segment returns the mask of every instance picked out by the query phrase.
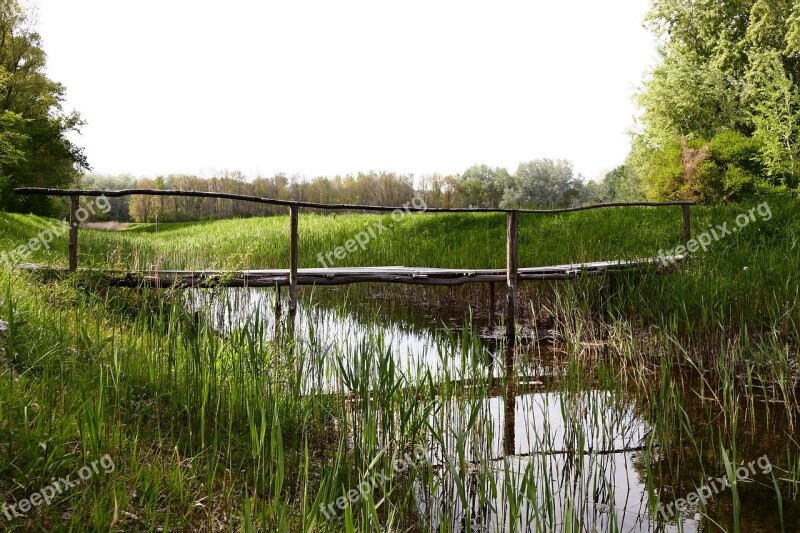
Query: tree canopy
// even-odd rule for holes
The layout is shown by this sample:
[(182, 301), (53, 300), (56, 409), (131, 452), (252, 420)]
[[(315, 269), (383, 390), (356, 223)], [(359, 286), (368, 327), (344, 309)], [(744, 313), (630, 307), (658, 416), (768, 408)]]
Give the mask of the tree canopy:
[(662, 61), (648, 76), (636, 99), (643, 112), (634, 136), (629, 165), (642, 177), (650, 196), (656, 199), (690, 199), (710, 202), (736, 199), (764, 187), (796, 186), (800, 144), (800, 4), (787, 0), (654, 0), (646, 23), (659, 39)]
[(12, 189), (19, 186), (66, 187), (73, 184), (80, 170), (89, 168), (83, 149), (69, 141), (68, 134), (77, 131), (83, 123), (78, 113), (63, 111), (65, 87), (45, 76), (46, 55), (43, 50), (39, 34), (34, 31), (32, 21), (16, 0), (0, 0), (0, 208), (48, 214), (54, 207), (46, 197), (17, 197), (10, 193)]

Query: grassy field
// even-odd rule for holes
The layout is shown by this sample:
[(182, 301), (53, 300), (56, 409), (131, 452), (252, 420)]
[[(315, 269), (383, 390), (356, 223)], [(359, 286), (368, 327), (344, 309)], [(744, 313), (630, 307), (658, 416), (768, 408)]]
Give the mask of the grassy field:
[[(534, 451), (526, 461), (503, 457), (484, 443), (497, 429), (486, 400), (508, 383), (494, 379), (498, 365), (474, 331), (452, 332), (437, 352), (452, 364), (439, 371), (420, 363), (412, 370), (398, 366), (378, 327), (360, 342), (334, 345), (325, 351), (308, 335), (277, 343), (256, 315), (243, 327), (220, 334), (203, 316), (189, 312), (179, 291), (145, 292), (107, 289), (71, 278), (44, 284), (31, 275), (0, 268), (0, 315), (10, 323), (0, 364), (0, 483), (5, 503), (15, 504), (104, 457), (113, 458), (114, 470), (100, 470), (22, 516), (0, 516), (3, 527), (12, 530), (112, 530), (415, 531), (494, 528), (575, 531), (595, 525), (602, 530), (624, 530), (614, 513), (602, 512), (574, 492), (592, 494), (610, 506), (614, 501), (614, 479), (591, 453), (555, 457)], [(617, 411), (629, 413), (649, 428), (632, 465), (646, 486), (644, 509), (659, 521), (658, 505), (682, 497), (715, 476), (726, 476), (733, 487), (710, 503), (694, 507), (706, 526), (727, 531), (796, 530), (800, 525), (800, 445), (797, 440), (799, 302), (798, 283), (800, 207), (794, 200), (770, 199), (770, 216), (718, 241), (669, 276), (622, 277), (611, 289), (602, 279), (529, 287), (524, 301), (566, 339), (556, 352), (520, 351), (517, 378), (536, 362), (551, 369), (540, 385), (552, 393), (576, 449), (593, 440), (591, 420)], [(186, 224), (142, 225), (123, 232), (81, 231), (81, 265), (183, 268), (264, 268), (288, 266), (288, 220), (284, 217)], [(611, 210), (554, 216), (523, 215), (520, 230), (520, 265), (529, 266), (654, 255), (681, 243), (680, 208)], [(410, 216), (337, 265), (504, 266), (504, 220), (501, 215), (423, 215)], [(300, 266), (318, 266), (316, 256), (342, 244), (377, 219), (370, 215), (300, 216)], [(10, 250), (44, 230), (50, 220), (0, 213), (0, 250)], [(733, 220), (756, 204), (693, 209), (696, 232)], [(774, 470), (737, 483), (736, 467), (767, 454)], [(60, 237), (50, 251), (37, 251), (26, 261), (65, 264), (66, 242)], [(401, 470), (392, 466), (420, 445), (435, 457)], [(372, 487), (343, 508), (333, 506), (367, 479)], [(554, 439), (546, 428), (535, 428), (540, 452)], [(682, 520), (669, 516), (663, 522), (675, 528)], [(493, 508), (488, 519), (475, 510)]]

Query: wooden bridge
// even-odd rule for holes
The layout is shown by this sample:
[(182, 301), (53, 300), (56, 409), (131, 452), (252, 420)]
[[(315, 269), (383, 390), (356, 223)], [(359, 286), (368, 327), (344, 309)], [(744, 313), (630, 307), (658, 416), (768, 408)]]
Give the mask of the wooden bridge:
[[(518, 222), (520, 214), (536, 214), (547, 215), (588, 210), (621, 207), (652, 207), (679, 206), (682, 210), (685, 245), (691, 240), (690, 207), (694, 202), (651, 202), (611, 203), (552, 210), (513, 209), (398, 207), (345, 204), (328, 204), (263, 198), (236, 194), (190, 191), (133, 189), (112, 191), (17, 188), (15, 194), (70, 197), (69, 268), (65, 269), (28, 265), (28, 269), (58, 273), (78, 270), (78, 241), (80, 197), (104, 197), (110, 198), (134, 195), (173, 196), (226, 199), (289, 207), (290, 269), (231, 271), (189, 271), (167, 270), (123, 271), (104, 270), (99, 272), (110, 285), (130, 287), (167, 287), (174, 286), (197, 287), (225, 286), (232, 287), (289, 287), (289, 317), (293, 325), (297, 307), (297, 286), (302, 285), (332, 286), (359, 283), (393, 283), (417, 285), (455, 286), (470, 283), (490, 283), (490, 315), (494, 315), (495, 283), (507, 284), (506, 338), (508, 347), (513, 348), (515, 340), (517, 285), (522, 281), (563, 280), (596, 275), (607, 275), (646, 269), (658, 268), (662, 259), (675, 263), (685, 259), (682, 255), (663, 258), (647, 258), (627, 261), (609, 261), (555, 266), (524, 268), (518, 267)], [(298, 268), (298, 218), (301, 209), (382, 212), (420, 212), (433, 213), (476, 212), (505, 213), (507, 218), (506, 269), (452, 269), (397, 266), (334, 268)]]

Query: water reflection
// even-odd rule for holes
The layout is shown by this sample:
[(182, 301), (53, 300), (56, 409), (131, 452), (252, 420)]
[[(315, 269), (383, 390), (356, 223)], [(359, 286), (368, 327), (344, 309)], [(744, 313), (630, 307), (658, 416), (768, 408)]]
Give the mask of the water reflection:
[[(449, 439), (431, 449), (435, 467), (440, 475), (434, 492), (418, 484), (417, 492), (422, 514), (430, 517), (433, 527), (456, 531), (562, 530), (570, 522), (581, 530), (655, 531), (661, 526), (651, 523), (646, 486), (632, 464), (642, 459), (641, 445), (648, 432), (647, 424), (637, 417), (633, 404), (620, 404), (609, 391), (593, 390), (575, 394), (558, 392), (528, 393), (514, 397), (512, 403), (505, 396), (483, 399), (478, 406), (471, 403), (447, 402), (439, 418), (431, 421), (433, 427), (442, 428)], [(476, 406), (480, 411), (473, 426), (468, 427)], [(685, 523), (683, 531), (694, 531), (696, 524)], [(461, 453), (469, 466), (459, 469)]]
[[(689, 382), (683, 400), (684, 420), (676, 421), (697, 431), (694, 449), (681, 442), (662, 441), (651, 457), (640, 447), (651, 431), (647, 411), (630, 395), (595, 388), (574, 392), (551, 390), (559, 371), (551, 359), (532, 353), (518, 369), (518, 382), (503, 382), (504, 355), (498, 353), (496, 334), (482, 339), (485, 356), (483, 372), (496, 378), (492, 394), (444, 401), (430, 422), (446, 439), (430, 446), (435, 470), (434, 484), (418, 482), (415, 487), (420, 513), (434, 529), (444, 531), (624, 531), (629, 532), (731, 530), (732, 494), (722, 493), (704, 509), (697, 507), (683, 515), (659, 519), (653, 501), (670, 502), (695, 490), (707, 476), (724, 475), (715, 447), (716, 427), (709, 423), (708, 408)], [(398, 370), (412, 380), (426, 370), (452, 381), (470, 379), (469, 370), (458, 334), (444, 332), (442, 322), (454, 325), (453, 316), (441, 317), (411, 309), (389, 315), (383, 307), (334, 300), (318, 305), (300, 304), (297, 317), (297, 339), (318, 354), (335, 354), (345, 359), (368, 340), (393, 356)], [(213, 315), (216, 329), (223, 333), (258, 322), (267, 331), (274, 331), (274, 290), (228, 289), (220, 293), (193, 291), (188, 304)], [(755, 458), (766, 453), (776, 461), (784, 458), (794, 433), (784, 425), (778, 407), (772, 407), (772, 417), (752, 412), (747, 426), (736, 435), (739, 457)], [(738, 492), (743, 504), (741, 531), (779, 531), (776, 494), (766, 479), (743, 485)], [(341, 383), (331, 377), (344, 362), (328, 356), (321, 367), (309, 370), (306, 389), (334, 391)], [(800, 530), (800, 506), (785, 498), (782, 508), (787, 531)], [(466, 327), (463, 315), (459, 327)]]

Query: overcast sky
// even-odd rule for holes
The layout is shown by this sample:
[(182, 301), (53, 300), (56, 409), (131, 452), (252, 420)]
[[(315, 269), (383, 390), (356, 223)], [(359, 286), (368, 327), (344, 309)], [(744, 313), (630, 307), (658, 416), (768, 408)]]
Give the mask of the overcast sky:
[(251, 176), (283, 172), (311, 177), (380, 169), (419, 174), (460, 172), (478, 162), (515, 169), (519, 162), (544, 157), (569, 159), (589, 179), (624, 161), (635, 110), (631, 97), (645, 70), (655, 61), (654, 41), (642, 25), (648, 0), (589, 0), (509, 2), (422, 1), (183, 1), (39, 0), (39, 28), (48, 57), (48, 73), (67, 87), (67, 109), (76, 108), (88, 122), (79, 140), (96, 172), (144, 175), (187, 173), (210, 175), (216, 171), (239, 169)]

